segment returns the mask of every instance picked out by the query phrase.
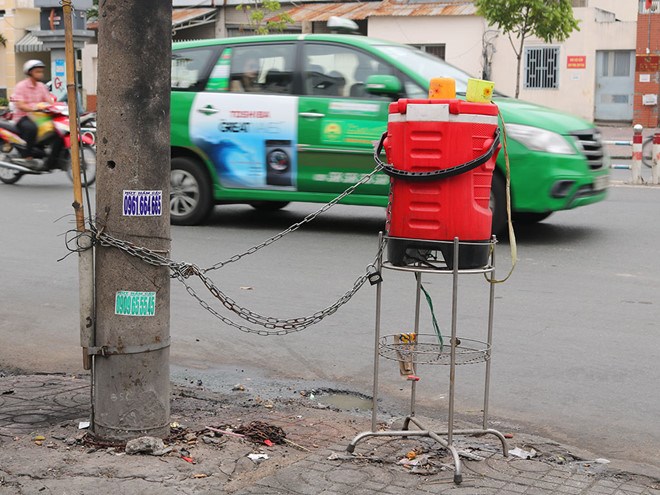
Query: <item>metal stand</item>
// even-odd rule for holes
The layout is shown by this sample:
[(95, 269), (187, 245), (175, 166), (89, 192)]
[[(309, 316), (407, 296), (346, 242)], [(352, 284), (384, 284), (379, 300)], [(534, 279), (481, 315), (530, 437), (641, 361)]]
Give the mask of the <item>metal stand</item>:
[[(462, 467), (458, 452), (454, 444), (454, 435), (479, 436), (489, 434), (496, 436), (501, 442), (504, 457), (508, 457), (508, 448), (505, 438), (499, 431), (488, 428), (488, 402), (490, 387), (490, 361), (493, 329), (494, 283), (490, 284), (487, 341), (483, 342), (457, 337), (457, 317), (458, 283), (459, 274), (488, 274), (494, 279), (494, 246), (496, 242), (494, 235), (490, 243), (490, 252), (488, 264), (479, 268), (461, 269), (458, 262), (460, 245), (470, 244), (459, 242), (458, 237), (453, 240), (453, 268), (449, 269), (443, 261), (427, 261), (404, 266), (395, 266), (388, 262), (383, 262), (382, 250), (377, 262), (376, 270), (388, 269), (414, 273), (416, 280), (416, 299), (414, 329), (415, 339), (404, 343), (396, 341), (395, 336), (380, 337), (382, 282), (378, 283), (376, 290), (376, 299), (374, 369), (371, 431), (359, 433), (347, 447), (347, 451), (353, 453), (358, 442), (369, 437), (429, 437), (448, 449), (452, 456), (455, 465), (454, 482), (459, 485), (462, 481)], [(410, 414), (405, 418), (402, 430), (377, 431), (377, 413), (379, 362), (381, 357), (401, 362), (403, 358), (415, 366), (423, 364), (432, 365), (449, 365), (450, 374), (448, 416), (448, 427), (446, 432), (434, 432), (425, 427), (415, 416), (416, 384), (418, 377), (410, 376), (411, 387)], [(448, 345), (441, 345), (436, 334), (419, 334), (419, 322), (422, 281), (422, 274), (451, 274), (453, 283), (452, 292), (451, 332)], [(456, 370), (456, 365), (478, 363), (486, 362), (482, 429), (454, 429), (454, 414)], [(381, 231), (379, 235), (379, 247), (386, 238)], [(409, 430), (411, 423), (420, 430)]]

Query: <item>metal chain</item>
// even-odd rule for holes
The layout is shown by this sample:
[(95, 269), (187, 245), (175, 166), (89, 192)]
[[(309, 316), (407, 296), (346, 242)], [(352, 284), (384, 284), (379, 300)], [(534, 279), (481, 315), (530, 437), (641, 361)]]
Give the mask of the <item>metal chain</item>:
[(434, 181), (456, 176), (465, 173), (482, 165), (488, 161), (496, 152), (500, 143), (500, 129), (496, 128), (494, 134), (493, 140), (488, 150), (483, 154), (467, 162), (457, 165), (437, 170), (416, 172), (415, 171), (398, 169), (380, 160), (378, 151), (381, 149), (386, 138), (386, 133), (384, 133), (376, 151), (374, 154), (374, 158), (377, 164), (382, 167), (384, 173), (391, 177), (399, 178), (408, 181)]
[(302, 220), (292, 225), (285, 230), (275, 235), (261, 243), (252, 247), (241, 254), (237, 254), (226, 260), (217, 263), (208, 268), (202, 270), (203, 273), (221, 268), (226, 265), (237, 261), (246, 256), (253, 254), (259, 250), (277, 241), (283, 237), (297, 230), (303, 225), (310, 222), (323, 213), (328, 210), (354, 191), (358, 187), (366, 183), (378, 172), (382, 170), (383, 166), (377, 163), (373, 171), (363, 177), (357, 182), (349, 187), (345, 191), (328, 203), (316, 211), (308, 215)]
[(208, 268), (201, 269), (192, 264), (174, 261), (154, 251), (117, 238), (99, 229), (95, 225), (91, 225), (90, 229), (94, 234), (97, 243), (105, 247), (114, 247), (155, 266), (168, 266), (172, 271), (175, 278), (180, 271), (186, 277), (190, 276), (191, 271), (203, 274), (207, 272), (221, 268), (230, 263), (238, 261), (244, 257), (253, 254), (259, 250), (277, 241), (287, 235), (297, 230), (305, 224), (310, 222), (323, 213), (328, 210), (354, 191), (358, 187), (369, 181), (383, 167), (377, 166), (373, 170), (331, 201), (316, 211), (308, 215), (302, 220), (292, 225), (285, 230), (273, 236), (261, 243), (250, 248), (243, 253), (237, 254), (226, 260), (215, 264)]
[(199, 296), (192, 286), (186, 281), (186, 277), (180, 273), (176, 277), (185, 287), (187, 292), (198, 301), (201, 306), (224, 323), (246, 333), (253, 333), (264, 336), (273, 335), (281, 335), (301, 331), (312, 325), (317, 324), (325, 318), (335, 313), (338, 309), (349, 301), (363, 286), (373, 272), (371, 270), (382, 253), (385, 244), (383, 240), (379, 246), (374, 262), (367, 266), (364, 274), (355, 281), (352, 287), (333, 304), (309, 316), (285, 319), (281, 319), (263, 316), (238, 305), (235, 301), (227, 296), (207, 277), (200, 270), (193, 266), (191, 268), (196, 276), (201, 280), (212, 295), (217, 299), (228, 309), (243, 319), (253, 324), (263, 326), (265, 330), (252, 328), (236, 323), (222, 315)]
[[(232, 299), (222, 292), (205, 273), (222, 267), (229, 263), (237, 261), (277, 241), (286, 235), (295, 231), (305, 224), (310, 222), (353, 192), (356, 188), (370, 180), (383, 167), (377, 166), (373, 171), (366, 175), (330, 202), (278, 234), (238, 255), (233, 256), (225, 261), (217, 263), (208, 268), (202, 269), (192, 263), (177, 262), (160, 253), (117, 238), (94, 225), (90, 227), (97, 244), (106, 247), (114, 247), (153, 266), (168, 267), (172, 273), (171, 277), (180, 281), (185, 287), (187, 292), (197, 300), (201, 306), (226, 324), (247, 333), (255, 333), (259, 335), (283, 335), (302, 330), (321, 321), (334, 313), (358, 292), (369, 278), (384, 248), (384, 241), (379, 245), (377, 255), (373, 262), (366, 267), (365, 273), (356, 280), (351, 289), (345, 293), (333, 304), (309, 316), (285, 319), (263, 316), (239, 305)], [(201, 298), (187, 280), (193, 276), (198, 277), (213, 296), (229, 310), (250, 323), (262, 326), (265, 330), (251, 328), (233, 321), (222, 315)]]
[[(386, 210), (385, 236), (388, 236), (390, 232), (391, 222), (391, 217), (393, 197), (393, 180), (391, 177), (389, 178), (390, 184), (388, 198), (388, 202)], [(388, 133), (386, 130), (381, 136), (379, 143), (374, 147), (373, 157), (377, 167), (383, 168), (385, 164), (381, 161), (380, 156), (381, 152), (384, 147)]]
[(90, 224), (90, 231), (93, 233), (96, 244), (105, 247), (114, 247), (153, 266), (159, 266), (168, 267), (173, 273), (172, 277), (176, 277), (179, 273), (187, 277), (193, 272), (196, 266), (188, 263), (174, 261), (158, 252), (142, 247), (130, 242), (119, 239), (107, 233), (103, 229), (99, 230), (95, 224)]
[(394, 184), (390, 183), (388, 198), (388, 202), (386, 210), (385, 236), (389, 236), (390, 233), (391, 221), (392, 204), (393, 200), (393, 185)]
[(199, 297), (192, 287), (188, 284), (183, 276), (179, 275), (177, 278), (186, 288), (187, 292), (198, 301), (201, 306), (227, 325), (247, 333), (253, 333), (264, 336), (273, 335), (285, 335), (291, 332), (287, 330), (283, 330), (275, 331), (254, 329), (234, 322), (220, 313)]

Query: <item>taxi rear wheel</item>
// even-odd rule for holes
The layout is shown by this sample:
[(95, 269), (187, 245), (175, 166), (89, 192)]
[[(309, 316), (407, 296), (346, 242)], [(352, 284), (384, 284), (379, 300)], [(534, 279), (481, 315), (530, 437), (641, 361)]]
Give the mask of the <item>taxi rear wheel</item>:
[(170, 188), (170, 222), (175, 225), (195, 225), (200, 223), (212, 212), (213, 202), (210, 179), (202, 164), (194, 160), (183, 157), (176, 157), (171, 159)]

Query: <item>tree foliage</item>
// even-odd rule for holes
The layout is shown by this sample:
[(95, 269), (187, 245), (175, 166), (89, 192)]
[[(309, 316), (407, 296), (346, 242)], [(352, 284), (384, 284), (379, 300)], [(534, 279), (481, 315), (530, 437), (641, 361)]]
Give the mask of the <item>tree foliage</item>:
[(521, 59), (525, 40), (533, 35), (548, 43), (567, 39), (574, 30), (579, 30), (579, 21), (574, 18), (571, 0), (474, 0), (479, 15), (483, 16), (490, 24), (498, 27), (503, 33), (508, 35), (517, 58), (517, 69), (516, 98), (519, 92)]
[(98, 19), (98, 0), (93, 0), (93, 6), (90, 10), (89, 8), (86, 12), (86, 15), (88, 20)]
[(274, 31), (281, 32), (289, 25), (295, 22), (286, 12), (281, 12), (281, 5), (279, 1), (275, 0), (250, 0), (237, 6), (237, 10), (243, 11), (246, 15), (248, 23), (248, 29), (255, 34), (264, 35)]

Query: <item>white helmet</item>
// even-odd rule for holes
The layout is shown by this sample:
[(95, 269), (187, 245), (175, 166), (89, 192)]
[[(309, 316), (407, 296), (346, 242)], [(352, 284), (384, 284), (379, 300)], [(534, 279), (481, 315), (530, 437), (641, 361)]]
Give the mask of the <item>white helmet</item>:
[(28, 60), (23, 66), (23, 72), (27, 75), (29, 75), (30, 71), (36, 68), (45, 68), (45, 64), (42, 61), (33, 59), (34, 60)]

